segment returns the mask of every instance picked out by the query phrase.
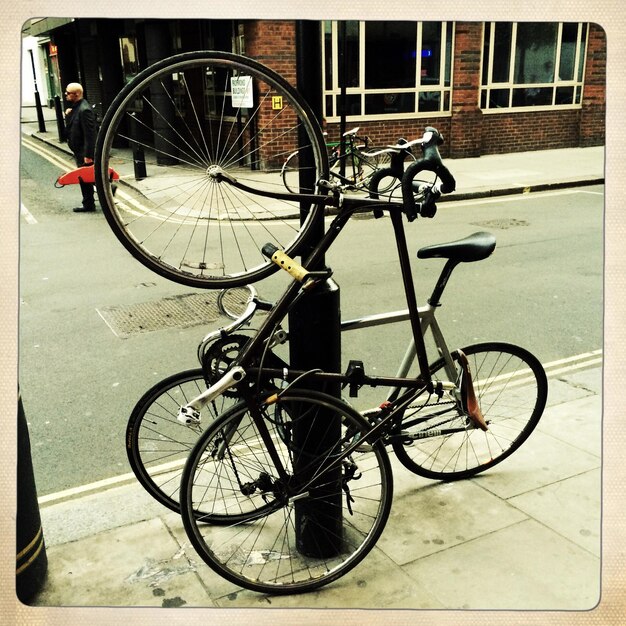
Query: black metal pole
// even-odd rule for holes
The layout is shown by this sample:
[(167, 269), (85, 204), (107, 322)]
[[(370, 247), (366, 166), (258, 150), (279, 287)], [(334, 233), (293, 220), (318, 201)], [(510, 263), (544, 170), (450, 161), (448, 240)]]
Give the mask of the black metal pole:
[[(330, 280), (305, 298), (289, 313), (290, 345), (290, 363), (292, 368), (306, 370), (317, 368), (337, 372), (341, 367), (340, 319), (340, 293), (338, 285)], [(295, 502), (297, 547), (302, 554), (320, 558), (332, 556), (340, 551), (342, 543), (342, 468), (336, 468), (317, 478), (310, 490), (311, 497)], [(331, 411), (322, 411), (314, 416), (304, 416), (294, 421), (294, 445), (299, 452), (294, 462), (294, 471), (300, 479), (306, 481), (315, 475), (315, 459), (339, 441), (341, 434), (341, 419)], [(296, 73), (298, 90), (308, 102), (318, 119), (322, 119), (321, 33), (319, 21), (297, 21), (296, 26)], [(311, 239), (311, 248), (315, 246), (324, 234), (324, 217), (320, 214)], [(301, 163), (303, 177), (311, 170), (305, 163), (312, 158), (310, 151), (303, 151)], [(339, 383), (323, 388), (328, 393), (340, 398)], [(316, 180), (301, 180), (301, 188), (313, 189)], [(301, 217), (305, 217), (309, 207), (305, 205), (301, 207)], [(325, 267), (324, 259), (320, 258), (318, 268)], [(301, 140), (301, 146), (307, 145)]]
[(38, 90), (36, 71), (33, 52), (32, 49), (29, 49), (31, 59), (31, 63), (32, 67), (35, 91), (34, 95), (35, 97), (35, 104), (37, 113), (37, 117), (39, 126), (39, 132), (46, 132), (46, 127), (44, 118), (43, 111)]
[[(340, 120), (340, 154), (345, 154), (346, 147), (346, 143), (344, 135), (346, 131), (347, 91), (347, 48), (346, 25), (345, 21), (338, 22), (338, 79), (340, 90), (339, 101), (338, 105)], [(340, 175), (345, 177), (346, 165), (346, 159), (340, 159)]]
[(66, 140), (65, 117), (62, 105), (60, 96), (56, 95), (54, 98), (55, 110), (58, 136), (59, 142), (63, 142)]

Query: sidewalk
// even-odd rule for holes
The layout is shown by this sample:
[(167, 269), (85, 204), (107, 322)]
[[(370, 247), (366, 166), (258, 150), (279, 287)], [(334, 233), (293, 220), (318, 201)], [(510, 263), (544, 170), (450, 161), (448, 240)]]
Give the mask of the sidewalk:
[[(395, 490), (391, 516), (377, 547), (350, 574), (316, 592), (299, 596), (270, 597), (245, 591), (225, 581), (206, 566), (191, 548), (179, 517), (153, 501), (134, 480), (51, 502), (43, 498), (40, 507), (49, 565), (46, 584), (33, 603), (37, 607), (64, 606), (266, 608), (590, 610), (600, 599), (600, 557), (602, 382), (601, 355), (592, 355), (579, 362), (549, 369), (549, 404), (537, 429), (520, 450), (496, 468), (469, 481), (448, 484), (431, 481), (410, 474), (393, 458)], [(449, 200), (599, 183), (604, 179), (604, 147), (596, 147), (484, 156), (476, 159), (445, 159), (457, 180), (457, 190)], [(47, 119), (47, 133), (39, 133), (36, 121), (23, 119), (22, 132), (70, 154), (66, 145), (57, 142), (55, 119)], [(316, 615), (315, 623), (337, 622), (330, 612)], [(362, 623), (362, 613), (353, 615), (343, 623)]]
[(217, 576), (201, 561), (187, 540), (180, 518), (153, 501), (135, 482), (70, 500), (40, 506), (49, 564), (47, 582), (33, 604), (37, 606), (101, 606), (306, 608), (583, 610), (592, 608), (599, 600), (600, 571), (601, 373), (598, 354), (565, 373), (550, 372), (549, 404), (535, 433), (510, 459), (475, 479), (448, 484), (431, 481), (412, 475), (394, 460), (394, 498), (391, 516), (377, 547), (350, 574), (316, 592), (298, 596), (270, 597), (240, 589)]

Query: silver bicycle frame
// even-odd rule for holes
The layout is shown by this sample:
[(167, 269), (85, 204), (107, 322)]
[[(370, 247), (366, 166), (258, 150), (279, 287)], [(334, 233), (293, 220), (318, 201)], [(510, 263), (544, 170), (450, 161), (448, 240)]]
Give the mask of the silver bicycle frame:
[[(428, 304), (418, 308), (422, 337), (430, 328), (439, 356), (444, 359), (446, 373), (450, 381), (454, 381), (457, 374), (455, 365), (435, 316), (436, 308)], [(409, 311), (405, 309), (398, 311), (361, 317), (341, 322), (341, 332), (385, 325), (409, 320)], [(414, 339), (412, 338), (395, 375), (398, 378), (406, 378), (416, 358), (417, 353)], [(387, 398), (391, 397), (397, 392), (397, 388), (391, 388)]]

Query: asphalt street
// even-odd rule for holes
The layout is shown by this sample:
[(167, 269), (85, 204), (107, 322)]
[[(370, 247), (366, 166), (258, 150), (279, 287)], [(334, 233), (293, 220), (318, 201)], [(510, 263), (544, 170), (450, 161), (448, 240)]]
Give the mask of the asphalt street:
[[(190, 295), (194, 291), (156, 276), (135, 261), (111, 234), (101, 212), (79, 216), (70, 210), (80, 202), (78, 188), (53, 189), (52, 183), (68, 156), (27, 138), (23, 148), (21, 163), (22, 200), (20, 282), (20, 385), (30, 429), (38, 492), (44, 498), (99, 481), (129, 477), (124, 447), (124, 426), (135, 402), (148, 387), (168, 375), (196, 365), (196, 347), (205, 332), (224, 323), (219, 317), (202, 324), (163, 326), (150, 332), (136, 332), (120, 338), (105, 321), (106, 311)], [(486, 261), (458, 267), (449, 284), (438, 316), (451, 345), (464, 345), (488, 339), (506, 340), (529, 348), (546, 365), (598, 350), (602, 344), (603, 188), (598, 186), (486, 199), (442, 203), (435, 219), (418, 221), (406, 227), (411, 251), (434, 242), (454, 240), (479, 230), (489, 230), (499, 238), (496, 253)], [(388, 220), (361, 216), (350, 223), (326, 258), (342, 291), (342, 319), (404, 308), (392, 230)], [(370, 372), (392, 374), (407, 343), (406, 329), (391, 326), (343, 334), (343, 359), (360, 358)], [(425, 300), (441, 266), (441, 260), (414, 261), (418, 298)], [(256, 286), (265, 298), (275, 298), (287, 283), (283, 276), (276, 276)]]

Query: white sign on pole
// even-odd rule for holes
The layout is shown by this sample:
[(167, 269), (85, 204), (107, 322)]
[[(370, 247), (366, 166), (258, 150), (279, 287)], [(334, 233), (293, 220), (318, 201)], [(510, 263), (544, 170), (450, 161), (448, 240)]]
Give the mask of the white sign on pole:
[(253, 107), (253, 100), (252, 77), (248, 76), (237, 76), (231, 78), (232, 107), (236, 109), (241, 108), (249, 108)]

